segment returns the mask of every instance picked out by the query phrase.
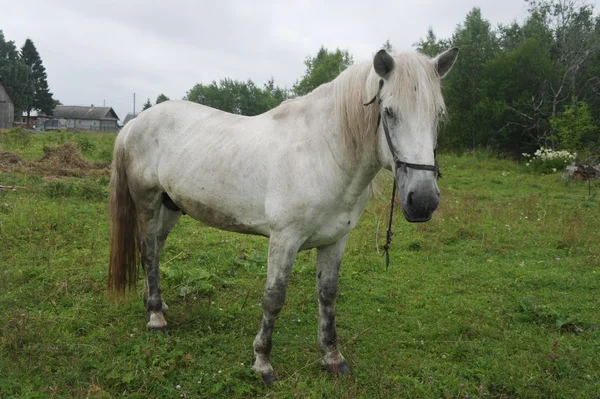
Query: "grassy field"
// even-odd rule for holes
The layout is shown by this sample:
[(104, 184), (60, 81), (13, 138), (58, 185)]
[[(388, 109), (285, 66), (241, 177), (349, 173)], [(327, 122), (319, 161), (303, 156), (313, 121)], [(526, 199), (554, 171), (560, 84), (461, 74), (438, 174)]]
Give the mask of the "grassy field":
[[(21, 187), (15, 191), (0, 191), (0, 398), (214, 398), (218, 397), (329, 398), (600, 398), (600, 212), (598, 196), (589, 197), (587, 182), (563, 182), (558, 174), (536, 175), (520, 164), (479, 154), (439, 156), (444, 176), (439, 182), (443, 201), (430, 223), (409, 225), (397, 212), (389, 271), (376, 246), (384, 245), (390, 177), (382, 174), (382, 197), (372, 201), (350, 239), (342, 269), (337, 307), (338, 334), (343, 352), (354, 372), (348, 377), (335, 378), (319, 370), (320, 351), (316, 343), (315, 251), (300, 253), (293, 270), (286, 304), (274, 328), (273, 364), (280, 381), (267, 388), (251, 370), (252, 344), (261, 316), (260, 304), (266, 272), (267, 241), (263, 238), (239, 235), (207, 228), (185, 216), (169, 237), (162, 259), (163, 292), (169, 308), (170, 337), (145, 332), (146, 316), (140, 295), (129, 303), (114, 306), (106, 298), (108, 246), (107, 204), (109, 175), (105, 164), (89, 165), (76, 159), (77, 152), (39, 162), (49, 149), (71, 141), (89, 162), (110, 162), (114, 134), (27, 134), (0, 135), (0, 150), (13, 154), (0, 153), (0, 185)], [(600, 185), (594, 183), (591, 194), (600, 194)]]

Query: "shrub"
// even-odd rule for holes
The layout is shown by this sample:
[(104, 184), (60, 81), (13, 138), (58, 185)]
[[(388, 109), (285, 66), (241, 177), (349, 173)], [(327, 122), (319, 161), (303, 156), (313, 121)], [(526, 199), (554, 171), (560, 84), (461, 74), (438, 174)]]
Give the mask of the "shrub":
[(571, 153), (567, 151), (555, 151), (549, 148), (542, 147), (536, 151), (533, 155), (525, 153), (521, 154), (529, 161), (525, 164), (535, 172), (544, 173), (554, 173), (565, 168), (565, 166), (574, 161), (577, 155), (576, 153)]
[(597, 135), (598, 129), (595, 125), (588, 104), (582, 101), (574, 103), (572, 106), (566, 108), (563, 113), (550, 118), (550, 123), (555, 133), (552, 138), (555, 140), (560, 148), (571, 151), (580, 150), (591, 143), (597, 140)]

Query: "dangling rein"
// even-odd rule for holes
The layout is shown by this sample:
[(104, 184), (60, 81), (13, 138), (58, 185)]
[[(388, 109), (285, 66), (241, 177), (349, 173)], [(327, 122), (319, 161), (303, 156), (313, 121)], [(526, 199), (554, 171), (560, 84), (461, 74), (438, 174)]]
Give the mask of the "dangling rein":
[[(394, 148), (385, 118), (382, 119), (381, 110), (378, 114), (377, 126), (375, 132), (379, 129), (379, 125), (383, 122), (384, 130), (387, 142), (391, 152), (397, 169), (401, 167), (412, 168), (412, 169), (433, 171), (438, 179), (442, 177), (442, 175), (436, 158), (435, 165), (419, 164), (404, 162), (400, 160)], [(388, 228), (386, 234), (386, 243), (383, 248), (386, 256), (386, 271), (388, 270), (390, 259), (389, 250), (392, 239), (394, 233), (392, 229), (394, 206), (394, 198), (397, 187), (396, 175), (394, 171), (394, 178), (392, 191), (390, 211)], [(383, 79), (380, 79), (377, 93), (372, 100), (362, 105), (368, 106), (374, 103), (378, 99), (378, 105), (380, 105), (382, 101), (380, 95), (380, 93), (384, 83)], [(435, 150), (434, 151), (434, 159), (436, 157)]]

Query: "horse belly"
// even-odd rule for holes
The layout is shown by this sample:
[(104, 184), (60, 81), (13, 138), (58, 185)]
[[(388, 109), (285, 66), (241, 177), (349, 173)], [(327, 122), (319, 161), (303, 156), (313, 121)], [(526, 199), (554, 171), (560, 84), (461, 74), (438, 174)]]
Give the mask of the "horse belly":
[(194, 219), (214, 228), (234, 232), (257, 235), (269, 236), (268, 225), (261, 213), (260, 206), (252, 206), (247, 202), (243, 204), (230, 201), (230, 197), (225, 196), (218, 199), (212, 199), (202, 195), (203, 194), (194, 195), (189, 191), (184, 192), (176, 189), (169, 193), (175, 204), (186, 214)]

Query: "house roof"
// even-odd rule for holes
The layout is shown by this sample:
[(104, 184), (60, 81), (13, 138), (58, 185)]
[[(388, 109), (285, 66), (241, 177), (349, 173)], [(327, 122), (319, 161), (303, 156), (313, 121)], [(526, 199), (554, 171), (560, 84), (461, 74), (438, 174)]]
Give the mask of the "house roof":
[(11, 101), (14, 103), (14, 99), (11, 93), (3, 82), (1, 78), (0, 79), (0, 86), (2, 86), (6, 92)]
[(111, 107), (78, 106), (71, 106), (57, 105), (53, 112), (53, 117), (56, 119), (71, 119), (94, 120), (119, 120), (119, 118), (115, 112)]
[(131, 120), (136, 118), (138, 114), (128, 113), (125, 118), (123, 125), (125, 125)]

